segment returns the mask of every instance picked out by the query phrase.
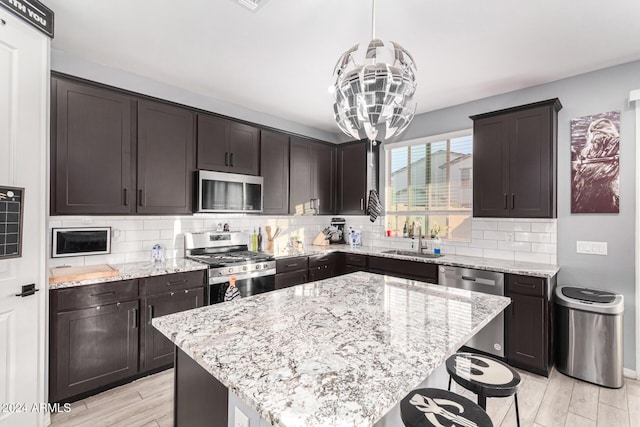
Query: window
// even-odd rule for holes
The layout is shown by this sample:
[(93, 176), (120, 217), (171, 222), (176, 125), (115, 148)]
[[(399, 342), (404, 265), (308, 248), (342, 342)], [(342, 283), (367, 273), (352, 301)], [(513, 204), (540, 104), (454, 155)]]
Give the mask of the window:
[(472, 137), (471, 130), (430, 137), (385, 146), (386, 163), (385, 186), (386, 229), (391, 231), (391, 235), (402, 236), (405, 224), (409, 235), (414, 224), (422, 226), (422, 233), (428, 235), (432, 229), (440, 227), (439, 237), (451, 240), (471, 241), (472, 195)]

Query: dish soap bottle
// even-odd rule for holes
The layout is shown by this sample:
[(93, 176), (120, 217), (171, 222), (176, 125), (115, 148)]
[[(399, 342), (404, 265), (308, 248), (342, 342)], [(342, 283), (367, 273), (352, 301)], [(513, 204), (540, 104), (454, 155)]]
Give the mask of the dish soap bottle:
[(433, 240), (433, 253), (434, 255), (438, 255), (442, 253), (441, 252), (442, 242), (438, 234), (436, 234), (434, 239)]
[(257, 250), (258, 252), (262, 252), (263, 248), (263, 239), (261, 229), (261, 227), (258, 227), (257, 242)]

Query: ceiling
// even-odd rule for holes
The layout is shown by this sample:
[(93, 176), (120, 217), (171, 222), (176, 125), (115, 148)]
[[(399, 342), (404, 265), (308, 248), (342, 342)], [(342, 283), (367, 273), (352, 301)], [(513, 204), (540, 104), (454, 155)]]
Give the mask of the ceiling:
[[(232, 0), (42, 0), (55, 12), (56, 24), (53, 48), (89, 61), (137, 74), (220, 100), (334, 133), (339, 132), (333, 120), (331, 96), (328, 91), (336, 61), (346, 49), (359, 42), (368, 42), (371, 35), (371, 0), (269, 0), (256, 12), (252, 12)], [(473, 1), (469, 0), (376, 0), (376, 37), (398, 42), (412, 54), (418, 67), (417, 114), (582, 73), (640, 59), (640, 24), (640, 1), (620, 0), (606, 4), (600, 0), (565, 1), (539, 0), (525, 2), (510, 0)]]

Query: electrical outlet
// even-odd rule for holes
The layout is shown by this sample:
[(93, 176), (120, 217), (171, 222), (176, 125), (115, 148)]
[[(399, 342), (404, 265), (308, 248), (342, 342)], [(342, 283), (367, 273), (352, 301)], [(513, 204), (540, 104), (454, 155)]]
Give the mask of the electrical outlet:
[(577, 240), (576, 248), (576, 252), (581, 254), (602, 255), (608, 255), (608, 247), (607, 242), (578, 241)]
[(250, 421), (248, 417), (241, 409), (236, 406), (235, 408), (234, 417), (234, 427), (250, 427)]

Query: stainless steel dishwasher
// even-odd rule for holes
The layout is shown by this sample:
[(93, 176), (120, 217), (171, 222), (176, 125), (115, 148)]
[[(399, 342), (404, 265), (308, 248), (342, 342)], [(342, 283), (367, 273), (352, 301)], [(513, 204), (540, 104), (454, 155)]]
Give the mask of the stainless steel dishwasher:
[[(504, 296), (504, 274), (488, 271), (446, 266), (439, 266), (439, 284), (445, 286), (496, 295)], [(482, 329), (469, 341), (464, 346), (501, 357), (505, 356), (504, 342), (505, 340), (504, 313), (501, 313)]]

